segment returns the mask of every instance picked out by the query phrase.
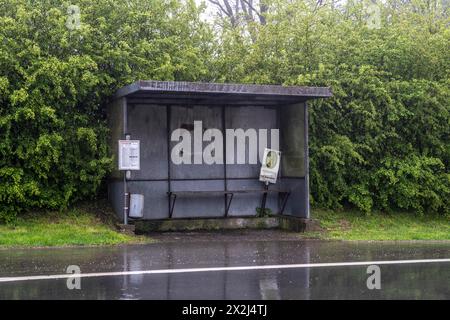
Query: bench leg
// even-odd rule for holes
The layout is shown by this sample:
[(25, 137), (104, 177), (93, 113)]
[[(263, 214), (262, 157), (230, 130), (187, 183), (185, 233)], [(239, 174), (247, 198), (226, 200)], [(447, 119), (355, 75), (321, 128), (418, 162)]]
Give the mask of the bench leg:
[(280, 211), (280, 215), (282, 215), (284, 211), (288, 198), (290, 194), (290, 192), (285, 192), (287, 193), (283, 193), (282, 200), (282, 206)]
[[(225, 211), (225, 217), (228, 217), (229, 209), (231, 205), (232, 200), (234, 195), (233, 193), (225, 193), (226, 206)], [(229, 194), (230, 196), (230, 197), (229, 201), (227, 200)]]
[[(177, 195), (175, 194), (169, 193), (169, 218), (172, 218), (175, 204), (177, 197)], [(173, 202), (172, 199), (172, 195), (173, 197)]]
[(260, 215), (263, 216), (265, 215), (265, 207), (266, 205), (268, 185), (266, 183), (265, 188), (265, 192), (263, 193), (263, 197), (261, 207), (261, 211)]
[(265, 208), (267, 196), (267, 193), (264, 193), (263, 196), (261, 207), (261, 213), (260, 213), (263, 217), (265, 213)]

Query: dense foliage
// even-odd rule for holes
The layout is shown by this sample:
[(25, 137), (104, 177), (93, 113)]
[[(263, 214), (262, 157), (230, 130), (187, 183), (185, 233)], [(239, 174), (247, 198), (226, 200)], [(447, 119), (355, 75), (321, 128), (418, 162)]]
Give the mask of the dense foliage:
[(334, 98), (310, 103), (310, 121), (311, 189), (313, 205), (335, 209), (347, 204), (369, 213), (374, 210), (407, 210), (421, 214), (435, 212), (448, 215), (450, 211), (450, 77), (450, 36), (448, 10), (440, 1), (389, 1), (379, 6), (379, 24), (374, 26), (368, 7), (373, 2), (351, 1), (338, 5), (333, 1), (309, 1), (305, 0), (285, 1), (271, 1), (265, 24), (254, 23), (242, 23), (233, 28), (221, 28), (223, 41), (216, 77), (222, 81), (303, 85), (332, 86)]
[[(94, 197), (111, 166), (107, 148), (107, 133), (103, 108), (106, 99), (119, 87), (139, 79), (192, 80), (202, 80), (208, 69), (204, 57), (209, 57), (210, 34), (198, 17), (199, 11), (192, 3), (184, 4), (171, 0), (144, 1), (140, 0), (117, 1), (113, 0), (83, 0), (74, 2), (51, 0), (0, 0), (0, 218), (7, 220), (13, 219), (17, 212), (30, 208), (59, 208), (67, 206), (71, 202), (84, 198)], [(80, 24), (77, 24), (77, 11), (70, 10), (70, 4), (76, 4), (80, 9)]]
[[(291, 0), (265, 1), (264, 19), (227, 21), (227, 17), (215, 20), (201, 18), (201, 9), (192, 1), (162, 0), (73, 0), (0, 0), (0, 220), (11, 220), (18, 212), (32, 208), (60, 208), (80, 199), (95, 197), (112, 165), (108, 154), (104, 107), (108, 97), (119, 87), (139, 79), (206, 81), (332, 86), (334, 98), (311, 103), (311, 192), (314, 205), (333, 208), (349, 204), (370, 213), (373, 209), (390, 210), (402, 209), (422, 213), (437, 212), (449, 215), (450, 207), (450, 78), (450, 35), (447, 7), (431, 5), (438, 0), (387, 1), (380, 6), (381, 23), (374, 28), (368, 22), (366, 2), (346, 2), (339, 5), (334, 1)], [(70, 5), (80, 7), (80, 24), (77, 24), (77, 13)]]

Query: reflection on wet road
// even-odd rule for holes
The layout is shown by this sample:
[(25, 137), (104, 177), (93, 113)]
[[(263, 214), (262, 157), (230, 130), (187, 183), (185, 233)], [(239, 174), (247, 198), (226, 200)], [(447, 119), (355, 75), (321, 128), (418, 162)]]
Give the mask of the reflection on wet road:
[[(450, 299), (450, 262), (381, 265), (381, 290), (369, 290), (366, 285), (367, 277), (367, 266), (328, 266), (317, 268), (300, 268), (257, 270), (235, 270), (183, 273), (135, 274), (81, 278), (81, 290), (68, 290), (65, 279), (33, 280), (0, 283), (0, 299), (400, 299)], [(0, 250), (0, 277), (64, 274), (69, 265), (78, 265), (83, 273), (94, 273), (165, 269), (276, 265), (387, 260), (440, 259), (450, 258), (450, 243), (389, 243), (306, 241), (292, 237), (278, 236), (275, 231), (267, 232), (263, 231), (256, 233), (219, 235), (215, 234), (162, 236), (159, 243), (135, 246), (79, 248), (29, 249)]]

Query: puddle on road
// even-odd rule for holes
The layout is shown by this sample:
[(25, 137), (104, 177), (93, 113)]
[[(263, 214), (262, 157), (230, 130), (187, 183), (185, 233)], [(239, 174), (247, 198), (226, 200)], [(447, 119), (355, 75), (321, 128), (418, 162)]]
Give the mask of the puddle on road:
[[(357, 266), (239, 271), (231, 271), (146, 275), (141, 274), (88, 278), (81, 278), (81, 290), (68, 290), (65, 279), (21, 281), (0, 284), (0, 299), (373, 299), (450, 299), (450, 263), (431, 263), (427, 264), (381, 265), (381, 290), (369, 290), (366, 285), (367, 277), (367, 266)], [(292, 264), (361, 261), (388, 260), (435, 259), (450, 258), (450, 243), (406, 243), (309, 241), (277, 240), (270, 236), (267, 242), (259, 236), (257, 240), (231, 241), (183, 241), (132, 246), (74, 248), (0, 250), (0, 277), (57, 274), (64, 274), (68, 265), (78, 265), (83, 273), (160, 269)]]

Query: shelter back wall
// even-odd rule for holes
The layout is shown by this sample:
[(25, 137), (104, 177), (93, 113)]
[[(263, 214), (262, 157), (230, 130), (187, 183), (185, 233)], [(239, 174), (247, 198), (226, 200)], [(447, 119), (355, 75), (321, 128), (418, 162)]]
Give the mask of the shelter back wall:
[[(304, 162), (304, 104), (294, 106), (268, 107), (235, 106), (231, 107), (213, 106), (168, 106), (141, 104), (129, 105), (128, 106), (128, 132), (132, 139), (141, 140), (141, 171), (133, 171), (128, 185), (130, 193), (140, 193), (144, 195), (144, 219), (161, 219), (169, 217), (168, 191), (226, 190), (262, 189), (262, 184), (258, 181), (260, 164), (229, 164), (225, 166), (218, 164), (175, 165), (170, 160), (170, 151), (177, 142), (169, 142), (171, 132), (187, 124), (193, 125), (194, 121), (202, 120), (204, 130), (211, 128), (221, 129), (225, 137), (225, 128), (235, 129), (239, 128), (270, 129), (280, 128), (280, 148), (282, 152), (281, 178), (274, 188), (287, 188), (292, 191), (284, 213), (301, 216), (304, 208), (298, 199), (302, 199), (305, 191), (304, 184), (305, 169)], [(224, 215), (225, 203), (223, 195), (177, 197), (173, 218), (198, 217), (220, 217)], [(256, 207), (260, 207), (262, 194), (235, 194), (229, 212), (230, 216), (256, 215)], [(110, 186), (110, 196), (116, 212), (121, 213), (123, 199), (120, 195), (124, 184), (117, 178)], [(269, 195), (266, 206), (274, 212), (279, 212), (277, 196)], [(124, 114), (114, 109), (120, 108), (120, 102), (111, 107), (116, 118)], [(120, 137), (114, 137), (111, 142), (114, 146)], [(113, 126), (117, 126), (120, 121), (112, 121)], [(268, 134), (268, 146), (272, 145)], [(117, 172), (112, 177), (121, 177)], [(248, 140), (245, 147), (248, 153)], [(203, 142), (205, 146), (210, 142)], [(118, 150), (115, 146), (111, 150)]]

